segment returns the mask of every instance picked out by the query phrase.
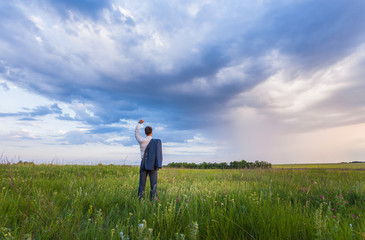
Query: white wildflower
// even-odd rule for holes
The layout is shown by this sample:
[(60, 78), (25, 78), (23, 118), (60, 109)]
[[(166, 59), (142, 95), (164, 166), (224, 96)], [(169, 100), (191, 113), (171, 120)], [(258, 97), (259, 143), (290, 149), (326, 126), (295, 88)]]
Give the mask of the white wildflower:
[(124, 234), (121, 230), (120, 235), (121, 239), (124, 240), (129, 240), (129, 236), (128, 235), (124, 235)]

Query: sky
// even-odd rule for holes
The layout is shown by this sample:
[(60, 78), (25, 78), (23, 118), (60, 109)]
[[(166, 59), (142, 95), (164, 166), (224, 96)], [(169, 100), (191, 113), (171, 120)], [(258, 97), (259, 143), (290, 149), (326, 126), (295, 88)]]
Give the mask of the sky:
[(365, 14), (365, 2), (361, 0), (306, 0), (212, 1), (208, 0), (160, 1), (35, 0), (23, 1), (0, 1), (0, 158), (2, 162), (32, 161), (36, 163), (75, 164), (140, 164), (139, 147), (134, 136), (134, 129), (139, 119), (145, 119), (144, 126), (151, 125), (154, 130), (154, 137), (162, 139), (164, 164), (171, 162), (195, 162), (266, 161), (274, 164), (285, 163), (320, 163), (365, 161)]

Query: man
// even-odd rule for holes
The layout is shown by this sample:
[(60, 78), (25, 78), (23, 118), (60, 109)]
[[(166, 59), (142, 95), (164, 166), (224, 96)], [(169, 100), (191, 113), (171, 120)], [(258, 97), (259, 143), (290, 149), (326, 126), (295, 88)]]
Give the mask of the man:
[(139, 134), (139, 129), (144, 120), (139, 120), (139, 121), (135, 129), (135, 135), (136, 139), (140, 145), (141, 159), (140, 172), (140, 176), (138, 192), (138, 197), (141, 199), (143, 196), (144, 191), (147, 177), (149, 174), (151, 187), (150, 200), (154, 199), (158, 200), (157, 195), (157, 175), (158, 169), (162, 167), (162, 154), (161, 141), (158, 139), (152, 139), (152, 128), (149, 126), (146, 127), (145, 130), (146, 137), (141, 137), (140, 132)]

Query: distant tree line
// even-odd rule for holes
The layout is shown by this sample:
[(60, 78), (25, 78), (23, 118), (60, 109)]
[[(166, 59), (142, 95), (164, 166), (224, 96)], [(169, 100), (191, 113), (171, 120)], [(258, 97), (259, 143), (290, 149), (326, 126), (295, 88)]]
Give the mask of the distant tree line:
[(353, 161), (351, 162), (341, 162), (342, 164), (346, 164), (351, 163), (349, 164), (354, 163), (365, 163), (365, 161)]
[(30, 162), (24, 161), (25, 162), (21, 161), (19, 161), (16, 163), (14, 164), (25, 165), (35, 165), (34, 162)]
[(241, 161), (235, 161), (228, 163), (224, 162), (220, 163), (210, 163), (204, 162), (199, 164), (193, 163), (188, 163), (184, 162), (180, 163), (170, 163), (164, 167), (173, 168), (181, 168), (202, 169), (251, 169), (260, 168), (267, 169), (272, 167), (272, 164), (265, 161), (261, 161), (249, 162), (243, 160)]

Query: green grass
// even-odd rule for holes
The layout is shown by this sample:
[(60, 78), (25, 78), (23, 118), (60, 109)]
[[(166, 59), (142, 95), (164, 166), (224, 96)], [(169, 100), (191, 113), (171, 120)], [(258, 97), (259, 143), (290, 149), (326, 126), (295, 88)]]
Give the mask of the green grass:
[(147, 199), (139, 202), (137, 196), (139, 169), (135, 167), (119, 166), (65, 166), (43, 165), (0, 165), (0, 239), (128, 239), (195, 239), (365, 239), (365, 171), (348, 170), (348, 171), (320, 169), (296, 170), (219, 170), (163, 169), (159, 171), (158, 188), (159, 202), (151, 202)]
[(320, 164), (276, 164), (271, 167), (275, 168), (279, 168), (294, 169), (302, 168), (319, 169), (317, 168), (324, 169), (364, 169), (365, 171), (365, 163), (330, 163), (326, 164), (322, 163)]

